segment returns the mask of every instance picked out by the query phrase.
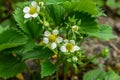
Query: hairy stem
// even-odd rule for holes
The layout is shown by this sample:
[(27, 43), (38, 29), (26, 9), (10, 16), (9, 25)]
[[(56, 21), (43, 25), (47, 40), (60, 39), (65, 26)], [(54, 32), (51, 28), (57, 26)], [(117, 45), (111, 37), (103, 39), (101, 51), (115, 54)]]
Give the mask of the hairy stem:
[(56, 80), (59, 80), (59, 68), (58, 66), (56, 73)]
[(64, 80), (67, 80), (67, 73), (69, 69), (70, 64), (67, 62), (65, 62), (64, 65)]

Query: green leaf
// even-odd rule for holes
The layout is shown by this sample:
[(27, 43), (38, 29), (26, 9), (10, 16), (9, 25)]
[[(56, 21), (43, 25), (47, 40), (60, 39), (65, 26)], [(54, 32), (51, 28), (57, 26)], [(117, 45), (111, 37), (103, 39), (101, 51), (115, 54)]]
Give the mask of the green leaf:
[(39, 46), (37, 47), (33, 50), (23, 55), (23, 60), (28, 59), (47, 59), (54, 55), (54, 52), (48, 48), (44, 48), (43, 46)]
[(41, 63), (41, 76), (42, 78), (47, 76), (51, 76), (57, 69), (55, 65), (53, 65), (49, 60), (45, 60), (47, 61)]
[(26, 67), (25, 63), (21, 62), (22, 61), (16, 60), (18, 59), (14, 57), (9, 55), (10, 56), (6, 55), (1, 55), (0, 53), (0, 77), (4, 78), (8, 78), (16, 76), (17, 73), (19, 73), (23, 72)]
[(27, 38), (24, 34), (19, 31), (11, 29), (7, 29), (9, 30), (6, 30), (0, 34), (0, 51), (10, 48), (21, 46), (25, 44), (27, 39)]
[(4, 29), (0, 24), (0, 32), (1, 34), (4, 30)]
[(109, 71), (105, 77), (105, 80), (120, 80), (120, 76), (119, 76), (113, 71)]
[(96, 80), (101, 79), (99, 80), (104, 80), (104, 76), (107, 74), (103, 71), (98, 69), (94, 69), (96, 70), (92, 70), (88, 72), (84, 75), (83, 80)]
[(94, 36), (101, 39), (106, 40), (108, 40), (114, 38), (113, 31), (112, 33), (112, 28), (110, 26), (106, 25), (101, 25), (99, 31), (94, 33), (89, 33), (90, 36)]
[(72, 12), (74, 10), (75, 4), (73, 4), (73, 2), (66, 1), (60, 4), (64, 9), (65, 7), (65, 11), (68, 12)]
[(56, 25), (60, 24), (64, 16), (65, 10), (62, 6), (54, 4), (55, 5), (47, 5), (46, 8), (49, 14), (49, 15), (53, 20)]
[(37, 39), (39, 38), (40, 34), (41, 32), (42, 34), (41, 30), (42, 32), (42, 24), (39, 24), (37, 20), (35, 19), (31, 20), (30, 20), (25, 23), (26, 27), (26, 28), (32, 37), (32, 38)]
[(98, 6), (99, 5), (101, 8), (104, 4), (104, 0), (95, 0)]
[(117, 5), (116, 0), (107, 0), (107, 3), (106, 4), (111, 7), (113, 8), (117, 8)]
[(70, 12), (77, 11), (91, 14), (92, 15), (97, 15), (98, 13), (97, 6), (96, 8), (96, 3), (92, 0), (79, 0), (71, 2), (66, 1), (66, 2), (60, 4), (67, 10), (65, 11), (72, 11)]
[(22, 8), (17, 8), (15, 11), (14, 15), (13, 15), (18, 25), (22, 30), (23, 31), (28, 34), (30, 34), (26, 27), (25, 23), (24, 22), (24, 16)]
[(3, 21), (0, 23), (1, 26), (5, 27), (10, 26), (11, 20), (8, 19)]
[(99, 28), (98, 27), (98, 23), (96, 22), (96, 18), (91, 16), (90, 14), (81, 12), (74, 12), (69, 15), (72, 16), (70, 17), (75, 16), (75, 20), (76, 18), (79, 22), (80, 19), (81, 23), (79, 26), (80, 27), (79, 30), (80, 33), (84, 33), (85, 34), (97, 32)]
[[(28, 39), (26, 43), (27, 44), (25, 44), (21, 46), (16, 47), (3, 50), (2, 53), (5, 54), (3, 53), (7, 54), (11, 53), (15, 53), (22, 57), (24, 54), (34, 49), (35, 45), (35, 42), (33, 40), (29, 39)], [(19, 55), (19, 53), (20, 53), (20, 54)]]
[(80, 26), (83, 31), (88, 34), (89, 32), (92, 33), (98, 31), (98, 25), (94, 17), (90, 17), (92, 16), (86, 14), (86, 16), (82, 15), (81, 20), (81, 25)]
[(33, 38), (36, 39), (40, 36), (40, 33), (42, 29), (42, 24), (39, 24), (37, 20), (36, 19), (28, 20), (24, 18), (24, 14), (22, 8), (23, 10), (23, 4), (22, 7), (20, 7), (15, 10), (14, 17), (19, 26), (21, 30)]
[(33, 40), (29, 39), (25, 45), (21, 46), (20, 51), (18, 52), (22, 52), (24, 54), (28, 52), (29, 51), (33, 50), (35, 46), (35, 42)]
[(66, 0), (45, 0), (46, 4), (46, 5), (55, 4), (59, 4), (64, 1)]
[(93, 69), (95, 70), (92, 70), (88, 72), (84, 75), (83, 80), (120, 80), (120, 76), (117, 75), (114, 71), (110, 71), (106, 73), (107, 72), (97, 69)]

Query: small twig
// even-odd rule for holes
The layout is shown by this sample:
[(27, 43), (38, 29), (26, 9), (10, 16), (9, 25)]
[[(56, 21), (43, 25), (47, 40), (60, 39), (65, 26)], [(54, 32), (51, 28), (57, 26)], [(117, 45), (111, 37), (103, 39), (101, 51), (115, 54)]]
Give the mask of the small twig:
[(110, 46), (114, 49), (119, 53), (120, 53), (120, 51), (110, 40), (109, 42)]

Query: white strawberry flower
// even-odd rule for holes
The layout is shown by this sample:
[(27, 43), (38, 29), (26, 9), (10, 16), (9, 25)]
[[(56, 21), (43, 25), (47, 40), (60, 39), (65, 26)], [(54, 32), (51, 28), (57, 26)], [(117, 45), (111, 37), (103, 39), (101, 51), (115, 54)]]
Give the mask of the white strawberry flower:
[(48, 44), (50, 44), (51, 49), (55, 49), (57, 46), (57, 44), (62, 42), (63, 38), (58, 36), (59, 32), (58, 30), (53, 30), (52, 32), (48, 31), (45, 31), (44, 34), (45, 37), (43, 39), (43, 43)]
[(73, 40), (67, 40), (67, 39), (63, 41), (65, 42), (60, 48), (60, 50), (63, 52), (74, 52), (80, 50), (80, 47), (76, 45), (75, 46), (75, 41)]
[(35, 1), (32, 1), (30, 6), (27, 6), (23, 8), (23, 12), (25, 13), (24, 18), (29, 18), (33, 17), (34, 18), (38, 16), (38, 12), (40, 11), (40, 8)]

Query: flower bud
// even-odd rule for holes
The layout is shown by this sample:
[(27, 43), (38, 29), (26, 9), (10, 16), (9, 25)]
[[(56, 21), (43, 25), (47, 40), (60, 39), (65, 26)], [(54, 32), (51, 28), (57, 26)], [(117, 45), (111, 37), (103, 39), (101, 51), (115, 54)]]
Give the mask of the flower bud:
[(77, 32), (78, 31), (78, 27), (79, 26), (76, 25), (72, 26), (72, 30), (73, 32)]
[(72, 59), (75, 63), (76, 62), (78, 61), (78, 58), (75, 56), (73, 56)]
[(48, 27), (49, 26), (50, 26), (49, 22), (45, 21), (44, 22), (44, 26)]
[(41, 6), (44, 6), (44, 2), (39, 2), (40, 7)]

